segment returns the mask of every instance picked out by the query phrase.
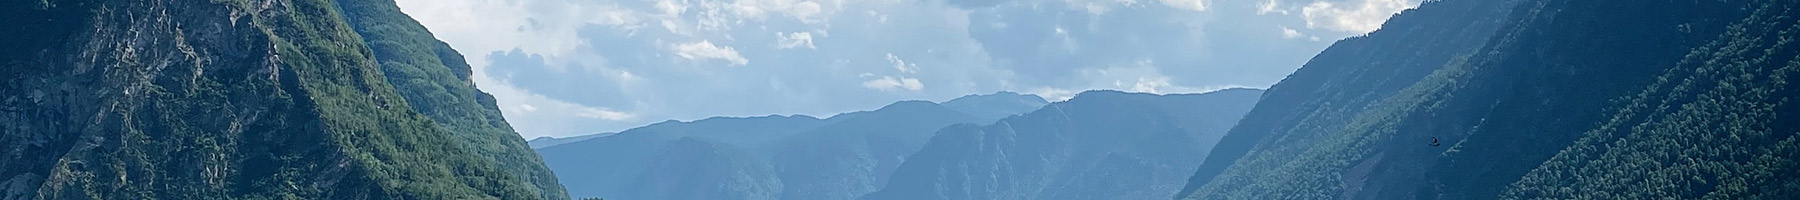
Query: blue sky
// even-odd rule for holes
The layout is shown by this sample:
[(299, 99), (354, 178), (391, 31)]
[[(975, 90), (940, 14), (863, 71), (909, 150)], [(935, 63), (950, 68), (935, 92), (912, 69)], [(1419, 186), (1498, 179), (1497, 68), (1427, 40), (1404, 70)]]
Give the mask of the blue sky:
[(1368, 33), (1393, 14), (1419, 4), (1418, 0), (396, 0), (405, 11), (466, 56), (474, 68), (477, 87), (495, 95), (506, 118), (525, 138), (610, 132), (667, 120), (692, 120), (715, 116), (750, 116), (802, 114), (824, 117), (840, 112), (873, 109), (898, 100), (945, 100), (969, 94), (1015, 91), (1060, 100), (1084, 90), (1103, 89), (1158, 93), (1193, 93), (1232, 87), (1264, 88), (1280, 80), (1336, 39)]

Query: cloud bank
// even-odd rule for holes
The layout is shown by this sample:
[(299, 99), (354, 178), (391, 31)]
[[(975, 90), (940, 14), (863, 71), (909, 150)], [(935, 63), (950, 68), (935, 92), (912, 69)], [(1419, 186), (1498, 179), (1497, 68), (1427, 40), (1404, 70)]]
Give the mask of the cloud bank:
[(1154, 0), (635, 0), (595, 1), (579, 0), (397, 0), (403, 9), (467, 57), (475, 69), (477, 86), (496, 95), (505, 116), (524, 137), (563, 136), (618, 130), (666, 120), (691, 120), (714, 116), (754, 116), (774, 114), (802, 114), (824, 116), (847, 111), (873, 109), (894, 101), (918, 99), (941, 101), (968, 94), (1013, 91), (1037, 94), (1050, 99), (1064, 99), (1083, 90), (1104, 89), (1159, 93), (1195, 93), (1230, 87), (1265, 87), (1278, 81), (1335, 39), (1370, 32), (1389, 16), (1419, 3), (1411, 0)]

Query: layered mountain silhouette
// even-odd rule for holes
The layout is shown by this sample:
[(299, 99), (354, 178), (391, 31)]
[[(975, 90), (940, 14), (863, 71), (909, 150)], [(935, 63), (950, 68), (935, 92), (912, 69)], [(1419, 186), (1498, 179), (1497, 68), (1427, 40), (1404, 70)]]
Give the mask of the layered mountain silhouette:
[(1150, 199), (1165, 198), (1177, 192), (1185, 182), (1183, 178), (1199, 165), (1210, 147), (1255, 104), (1263, 91), (1250, 89), (1228, 89), (1204, 94), (1159, 95), (1110, 91), (1084, 92), (1067, 101), (1054, 103), (1027, 114), (1006, 118), (988, 125), (960, 124), (941, 129), (922, 150), (907, 157), (884, 188), (860, 199)]
[(1161, 95), (1112, 91), (1086, 91), (1068, 101), (1049, 103), (1040, 97), (1007, 92), (960, 97), (940, 104), (923, 101), (900, 101), (875, 110), (846, 113), (823, 119), (804, 116), (774, 116), (739, 118), (712, 118), (690, 122), (664, 122), (609, 135), (538, 149), (575, 197), (622, 199), (1116, 199), (1166, 198), (1178, 191), (1209, 148), (1261, 97), (1261, 89), (1229, 89), (1202, 94)]
[[(659, 199), (699, 197), (722, 199), (819, 199), (850, 198), (876, 190), (905, 156), (916, 150), (941, 127), (961, 123), (986, 123), (1011, 114), (1006, 111), (1027, 111), (1048, 103), (1036, 96), (1011, 93), (966, 96), (940, 104), (923, 101), (900, 101), (875, 110), (840, 114), (823, 119), (808, 116), (716, 117), (691, 122), (669, 121), (570, 143), (537, 149), (560, 179), (569, 179), (565, 183), (575, 197), (602, 197), (612, 199)], [(959, 105), (967, 111), (943, 105)], [(719, 176), (698, 175), (712, 172)]]
[[(0, 107), (0, 199), (567, 199), (571, 196), (616, 199), (865, 199), (869, 200), (1176, 199), (1800, 199), (1800, 89), (1793, 81), (1800, 69), (1800, 0), (1659, 1), (1619, 0), (1431, 0), (1392, 17), (1377, 31), (1336, 42), (1271, 89), (1229, 89), (1199, 94), (1152, 94), (1089, 90), (1061, 103), (1011, 92), (967, 96), (943, 102), (899, 101), (877, 109), (829, 116), (778, 115), (661, 122), (614, 133), (523, 141), (502, 118), (494, 97), (476, 89), (464, 57), (400, 11), (393, 0), (42, 0), (0, 2)], [(993, 3), (957, 1), (963, 6)]]
[(552, 146), (576, 142), (582, 141), (599, 137), (609, 136), (617, 133), (607, 132), (609, 133), (598, 133), (575, 136), (563, 137), (541, 137), (528, 140), (527, 142), (531, 148), (536, 149)]

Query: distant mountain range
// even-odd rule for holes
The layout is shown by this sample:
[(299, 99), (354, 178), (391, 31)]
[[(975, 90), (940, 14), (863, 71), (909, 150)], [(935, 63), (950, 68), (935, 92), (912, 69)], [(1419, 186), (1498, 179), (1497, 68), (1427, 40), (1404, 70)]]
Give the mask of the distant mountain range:
[[(1048, 103), (1045, 99), (1038, 96), (1003, 91), (992, 94), (980, 95), (969, 95), (943, 102), (941, 106), (981, 119), (998, 119), (1017, 114), (1028, 112)], [(529, 140), (530, 146), (535, 149), (591, 139), (596, 137), (609, 136), (618, 133), (612, 132), (606, 132), (564, 137), (540, 137)]]
[[(1159, 146), (1201, 152), (1206, 141), (1212, 141), (1254, 103), (1260, 90), (1234, 89), (1203, 95), (1175, 95), (1165, 96), (1116, 92), (1095, 92), (1085, 93), (1068, 102), (1049, 103), (1040, 97), (1008, 92), (967, 96), (940, 103), (921, 101), (900, 101), (875, 110), (846, 113), (823, 119), (808, 116), (718, 117), (689, 122), (670, 121), (610, 134), (533, 140), (548, 166), (555, 171), (574, 197), (602, 197), (612, 199), (855, 199), (883, 189), (914, 154), (944, 132), (945, 127), (977, 126), (1034, 115), (1039, 116), (1062, 111), (1048, 111), (1046, 105), (1061, 108), (1076, 104), (1075, 108), (1103, 110), (1133, 108), (1130, 112), (1150, 112), (1139, 116), (1203, 115), (1212, 120), (1201, 123), (1190, 121), (1145, 119), (1174, 130), (1161, 133), (1180, 137), (1161, 140), (1140, 137), (1138, 141), (1164, 142), (1174, 146)], [(1083, 132), (1076, 135), (1091, 137), (1107, 134), (1150, 134), (1145, 133)], [(1187, 163), (1164, 171), (1189, 171), (1196, 163)], [(1165, 197), (1180, 188), (1177, 184), (1161, 191)], [(1093, 122), (1074, 126), (1095, 126), (1114, 123)], [(1174, 127), (1181, 125), (1196, 127), (1189, 131)], [(1197, 156), (1192, 153), (1164, 157)], [(1105, 105), (1088, 102), (1114, 102)], [(1164, 179), (1164, 185), (1177, 182)], [(1196, 104), (1180, 106), (1178, 102)], [(903, 181), (914, 185), (919, 181)]]
[(615, 135), (616, 133), (611, 132), (605, 133), (597, 133), (574, 136), (560, 138), (547, 136), (535, 138), (527, 141), (531, 148), (536, 149), (569, 143), (583, 141), (589, 139), (600, 137)]
[(1067, 101), (1051, 104), (1027, 114), (1006, 118), (991, 124), (960, 124), (941, 129), (923, 149), (907, 157), (884, 188), (861, 199), (900, 200), (935, 199), (976, 200), (999, 199), (1062, 199), (1079, 200), (1102, 199), (1163, 199), (1174, 195), (1185, 183), (1185, 179), (1207, 154), (1208, 150), (1256, 103), (1263, 91), (1252, 89), (1229, 89), (1202, 94), (1159, 95), (1110, 91), (1091, 91), (1082, 93)]
[(944, 102), (899, 101), (878, 109), (830, 116), (778, 115), (662, 122), (618, 132), (525, 141), (503, 120), (495, 98), (474, 87), (471, 69), (461, 55), (402, 13), (392, 0), (170, 0), (52, 1), (0, 1), (0, 89), (0, 199), (562, 199), (596, 197), (617, 200), (812, 200), (1376, 199), (1800, 199), (1800, 86), (1788, 78), (1800, 78), (1800, 0), (1666, 1), (1614, 0), (1428, 0), (1389, 19), (1378, 31), (1338, 41), (1270, 89), (1229, 89), (1198, 94), (1154, 94), (1088, 90), (1060, 103), (1012, 92), (965, 96)]
[[(565, 139), (538, 139), (539, 153), (549, 159), (545, 163), (557, 172), (559, 179), (568, 179), (564, 186), (580, 188), (572, 196), (620, 199), (659, 199), (683, 197), (742, 197), (746, 199), (770, 199), (803, 194), (851, 198), (875, 189), (877, 171), (890, 171), (905, 154), (915, 150), (938, 128), (956, 123), (985, 123), (998, 119), (976, 117), (973, 113), (988, 117), (1010, 115), (1004, 111), (1033, 109), (1048, 103), (1036, 96), (1011, 93), (997, 93), (986, 95), (972, 95), (945, 102), (974, 109), (963, 111), (924, 101), (901, 101), (876, 110), (846, 113), (823, 119), (803, 115), (748, 117), (718, 117), (688, 122), (668, 121), (628, 130), (606, 136), (582, 136)], [(699, 176), (679, 176), (681, 171), (729, 171), (748, 170), (754, 175), (721, 177)], [(731, 188), (702, 192), (672, 189), (661, 193), (653, 188)], [(699, 162), (720, 164), (689, 166), (677, 170), (663, 164)], [(865, 179), (861, 180), (800, 180), (837, 177)], [(557, 145), (552, 142), (580, 140)]]

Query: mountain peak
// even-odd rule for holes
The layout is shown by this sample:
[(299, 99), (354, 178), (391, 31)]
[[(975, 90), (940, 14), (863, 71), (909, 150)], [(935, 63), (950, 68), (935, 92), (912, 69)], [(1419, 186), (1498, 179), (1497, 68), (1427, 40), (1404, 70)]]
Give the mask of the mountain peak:
[(930, 107), (941, 106), (939, 104), (927, 101), (917, 100), (907, 100), (903, 101), (899, 101), (885, 106), (876, 110), (888, 110), (892, 109), (913, 108)]
[(1161, 94), (1138, 92), (1134, 92), (1114, 90), (1091, 90), (1082, 92), (1075, 95), (1071, 100), (1082, 99), (1088, 99), (1101, 97), (1120, 96), (1167, 96), (1190, 95), (1220, 94), (1231, 93), (1260, 93), (1264, 91), (1264, 89), (1237, 87), (1229, 88), (1210, 91), (1197, 93), (1185, 93)]
[(1038, 95), (1024, 94), (1008, 91), (1000, 91), (995, 93), (985, 94), (973, 94), (967, 95), (943, 102), (941, 103), (947, 105), (969, 103), (987, 101), (1008, 100), (1030, 102), (1041, 102), (1046, 104), (1049, 102)]
[(945, 107), (977, 117), (988, 120), (995, 120), (1009, 116), (1029, 112), (1050, 103), (1043, 98), (1036, 95), (1023, 94), (1007, 91), (1001, 91), (989, 94), (976, 94), (968, 95), (946, 101), (941, 104)]
[(1115, 90), (1089, 90), (1078, 93), (1068, 100), (1072, 102), (1084, 99), (1107, 98), (1116, 98), (1128, 96), (1164, 96), (1159, 94), (1135, 92), (1131, 92)]

